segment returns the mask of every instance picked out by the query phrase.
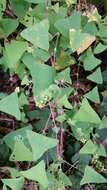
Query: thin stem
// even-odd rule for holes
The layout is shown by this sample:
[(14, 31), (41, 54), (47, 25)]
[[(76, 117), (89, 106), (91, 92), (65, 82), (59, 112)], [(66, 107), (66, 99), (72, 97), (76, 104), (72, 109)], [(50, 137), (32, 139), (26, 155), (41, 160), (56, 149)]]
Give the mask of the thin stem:
[(55, 128), (57, 128), (56, 121), (55, 123), (55, 118), (52, 108), (51, 102), (49, 102), (49, 105), (52, 117), (52, 120)]
[(49, 116), (46, 122), (45, 127), (43, 130), (43, 134), (45, 134), (47, 129), (48, 129), (48, 124), (51, 117), (51, 114), (49, 114)]

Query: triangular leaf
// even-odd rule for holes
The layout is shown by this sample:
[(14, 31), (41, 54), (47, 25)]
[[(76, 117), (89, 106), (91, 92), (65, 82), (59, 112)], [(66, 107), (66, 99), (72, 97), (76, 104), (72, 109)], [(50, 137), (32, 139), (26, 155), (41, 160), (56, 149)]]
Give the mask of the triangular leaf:
[(11, 8), (14, 14), (18, 17), (20, 17), (17, 19), (24, 17), (29, 7), (29, 4), (23, 0), (18, 1), (20, 0), (16, 1), (18, 0), (11, 0), (10, 3)]
[(105, 178), (100, 174), (95, 171), (95, 170), (88, 166), (86, 166), (84, 175), (81, 181), (80, 185), (82, 185), (92, 183), (107, 183), (107, 179)]
[(79, 110), (74, 116), (73, 120), (79, 121), (82, 122), (86, 122), (98, 124), (102, 122), (101, 121), (97, 113), (93, 110), (88, 101), (85, 97), (82, 102)]
[(9, 148), (12, 150), (14, 149), (15, 141), (16, 139), (20, 139), (25, 140), (27, 135), (26, 132), (26, 131), (31, 130), (32, 130), (32, 127), (31, 126), (27, 126), (20, 129), (16, 129), (18, 130), (13, 131), (5, 136), (3, 139)]
[(13, 93), (7, 96), (0, 101), (0, 111), (4, 112), (5, 113), (9, 114), (15, 117), (19, 120), (21, 119), (21, 114), (19, 108), (18, 96), (16, 92), (13, 92)]
[(105, 150), (103, 146), (101, 145), (94, 144), (91, 140), (88, 140), (84, 146), (80, 149), (80, 154), (90, 154), (95, 155), (95, 154), (99, 156), (106, 157), (107, 156)]
[(84, 59), (83, 60), (84, 64), (84, 68), (86, 71), (90, 71), (97, 67), (97, 66), (101, 64), (101, 60), (100, 60), (95, 57), (94, 56), (91, 49), (89, 49), (86, 53), (86, 55)]
[(98, 84), (102, 84), (103, 81), (102, 76), (101, 70), (102, 69), (98, 68), (94, 71), (96, 72), (94, 72), (87, 77), (87, 79), (92, 81)]
[[(1, 19), (0, 22), (0, 38), (7, 37), (13, 32), (14, 32), (16, 28), (17, 28), (19, 23), (18, 22), (17, 20), (8, 18), (3, 18), (5, 19)], [(1, 32), (2, 30), (2, 34)]]
[(45, 189), (48, 185), (48, 180), (46, 174), (45, 168), (45, 164), (44, 161), (40, 161), (42, 162), (38, 162), (40, 163), (38, 164), (30, 169), (29, 169), (26, 171), (21, 171), (20, 174), (24, 177), (31, 180), (39, 182), (41, 186), (42, 185)]
[(23, 59), (24, 64), (25, 64), (30, 71), (32, 76), (33, 82), (34, 84), (33, 89), (35, 97), (40, 95), (42, 91), (43, 93), (44, 91), (45, 90), (54, 82), (55, 73), (56, 75), (55, 69), (45, 64), (41, 64), (41, 62), (38, 62), (40, 61), (34, 59), (31, 55), (27, 54), (26, 54)]
[(88, 140), (84, 146), (80, 149), (80, 154), (94, 154), (96, 151), (96, 147), (91, 140)]
[(36, 47), (38, 47), (42, 49), (47, 50), (49, 49), (49, 36), (48, 32), (49, 28), (49, 24), (47, 20), (42, 20), (41, 22), (37, 23), (32, 26), (29, 27), (21, 32), (21, 36), (28, 41), (29, 41)]
[(104, 45), (100, 43), (95, 47), (94, 52), (94, 54), (98, 54), (101, 53), (107, 49), (107, 45)]
[(100, 99), (97, 86), (92, 89), (92, 90), (85, 94), (85, 97), (92, 101), (92, 102), (99, 103), (100, 103)]
[[(59, 32), (63, 35), (68, 38), (69, 34), (69, 30), (72, 28), (78, 30), (80, 29), (81, 25), (81, 16), (80, 12), (76, 11), (74, 11), (72, 15), (70, 17), (58, 20), (55, 22), (55, 26)], [(75, 21), (76, 19), (76, 23)]]
[(83, 52), (95, 41), (95, 37), (87, 33), (82, 33), (80, 30), (70, 29), (70, 45), (73, 52), (77, 51), (78, 55), (79, 54)]
[(83, 139), (88, 140), (89, 140), (90, 136), (91, 132), (92, 133), (94, 125), (91, 124), (93, 123), (81, 122), (75, 122), (75, 123), (74, 125), (73, 123), (74, 127), (72, 127), (72, 123), (71, 124), (69, 123), (71, 126), (74, 137), (79, 141), (83, 142)]
[(10, 157), (10, 161), (33, 161), (33, 155), (31, 151), (30, 152), (30, 148), (29, 150), (24, 144), (23, 141), (18, 139), (18, 140), (15, 141), (15, 145), (12, 153)]
[(68, 99), (67, 95), (65, 95), (58, 101), (58, 105), (61, 105), (68, 109), (72, 109), (73, 108), (71, 104), (68, 100)]
[[(9, 68), (13, 68), (17, 65), (16, 64), (20, 59), (25, 51), (26, 51), (27, 47), (27, 43), (22, 41), (17, 41), (13, 40), (13, 41), (10, 42), (12, 43), (6, 43), (5, 46), (5, 53), (4, 51), (5, 55), (6, 61)], [(15, 49), (15, 53), (13, 53), (14, 51)]]
[(21, 176), (20, 178), (10, 179), (2, 179), (2, 182), (7, 186), (13, 190), (22, 190), (23, 185), (24, 181), (24, 180)]
[(44, 153), (50, 149), (51, 149), (57, 146), (58, 142), (58, 140), (51, 138), (45, 136), (34, 132), (32, 131), (27, 131), (27, 136), (32, 149), (33, 154), (33, 158), (35, 161), (41, 157)]
[(70, 70), (70, 68), (69, 68), (65, 69), (65, 70), (60, 72), (56, 75), (55, 80), (64, 82), (64, 83), (68, 82), (66, 83), (71, 83)]

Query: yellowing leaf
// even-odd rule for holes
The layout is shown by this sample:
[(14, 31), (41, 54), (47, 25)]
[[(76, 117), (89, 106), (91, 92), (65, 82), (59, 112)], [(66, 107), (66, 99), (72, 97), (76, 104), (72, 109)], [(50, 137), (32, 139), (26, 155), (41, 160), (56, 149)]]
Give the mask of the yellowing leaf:
[(88, 47), (90, 47), (92, 43), (96, 40), (96, 37), (94, 36), (89, 35), (85, 40), (83, 44), (81, 46), (77, 51), (78, 55), (85, 51)]
[(75, 64), (75, 59), (72, 57), (68, 55), (62, 50), (60, 54), (60, 55), (56, 60), (55, 66), (56, 70), (61, 70), (71, 65)]
[(89, 19), (89, 22), (93, 22), (91, 21), (98, 22), (101, 18), (101, 17), (98, 12), (97, 8), (93, 8), (95, 9), (93, 11), (88, 13), (87, 15)]
[(95, 36), (91, 35), (87, 33), (82, 33), (80, 30), (70, 29), (70, 45), (73, 52), (77, 51), (77, 53), (78, 55), (85, 51), (96, 39)]
[(107, 90), (106, 90), (101, 93), (103, 96), (103, 97), (107, 98)]

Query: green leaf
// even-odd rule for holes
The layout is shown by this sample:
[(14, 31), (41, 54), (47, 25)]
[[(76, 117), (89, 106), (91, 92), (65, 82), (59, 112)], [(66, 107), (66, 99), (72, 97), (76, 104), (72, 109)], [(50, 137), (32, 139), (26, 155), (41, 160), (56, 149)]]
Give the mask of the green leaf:
[(88, 75), (87, 79), (92, 81), (98, 84), (102, 84), (103, 81), (102, 76), (101, 70), (99, 66), (92, 74)]
[(29, 27), (21, 32), (21, 36), (28, 41), (29, 41), (36, 47), (38, 47), (47, 51), (49, 48), (49, 35), (48, 31), (49, 29), (49, 25), (48, 20), (42, 20), (41, 22), (37, 23), (30, 27)]
[(77, 0), (65, 0), (65, 1), (67, 4), (69, 8), (72, 4), (73, 5), (77, 3)]
[(26, 13), (27, 9), (28, 11), (29, 4), (23, 0), (17, 1), (19, 0), (11, 0), (10, 3), (10, 4), (12, 8), (12, 10), (16, 16), (20, 17), (24, 17)]
[(84, 51), (95, 41), (95, 37), (94, 36), (87, 33), (82, 33), (81, 30), (70, 29), (70, 46), (73, 52), (77, 51), (78, 54), (82, 53)]
[(22, 140), (18, 139), (18, 141), (16, 138), (14, 148), (9, 160), (12, 161), (33, 161), (33, 155), (31, 151), (25, 146)]
[(48, 186), (48, 180), (46, 174), (45, 168), (45, 164), (44, 161), (40, 161), (42, 162), (38, 162), (40, 163), (38, 164), (30, 169), (29, 169), (26, 171), (21, 171), (20, 174), (24, 177), (31, 180), (39, 182), (41, 186), (42, 184), (43, 188), (47, 188)]
[[(34, 128), (35, 126), (35, 128), (40, 130), (44, 129), (44, 125), (46, 124), (49, 117), (50, 111), (48, 108), (43, 108), (45, 109), (36, 110), (28, 112), (27, 111), (27, 115), (30, 121), (31, 119), (31, 122), (34, 118), (36, 121)], [(51, 126), (52, 122), (51, 124), (51, 121), (49, 121), (48, 126)]]
[(58, 116), (57, 116), (55, 120), (60, 123), (63, 123), (66, 119), (66, 114), (62, 114)]
[(86, 95), (84, 96), (93, 102), (100, 104), (98, 103), (100, 103), (100, 99), (98, 91), (98, 87), (97, 86), (92, 89), (92, 90), (85, 94)]
[(58, 142), (58, 140), (52, 138), (46, 137), (45, 136), (32, 131), (27, 131), (27, 135), (29, 142), (30, 145), (32, 149), (33, 155), (33, 160), (35, 160), (35, 161), (39, 159), (44, 153), (50, 149), (51, 149), (57, 146)]
[(80, 12), (74, 11), (72, 15), (70, 17), (58, 20), (55, 22), (55, 26), (58, 31), (63, 35), (68, 38), (69, 34), (69, 30), (72, 28), (78, 30), (80, 29), (81, 25), (81, 16)]
[(50, 56), (48, 52), (38, 48), (34, 49), (34, 51), (32, 53), (33, 56), (37, 59), (42, 60), (40, 61), (45, 61), (46, 62), (49, 58)]
[(24, 180), (21, 176), (20, 178), (10, 179), (2, 179), (2, 182), (7, 186), (13, 190), (22, 190), (23, 185), (24, 181)]
[(31, 130), (32, 130), (31, 126), (27, 126), (20, 129), (15, 130), (17, 131), (13, 131), (5, 136), (4, 137), (3, 139), (9, 148), (12, 150), (14, 149), (15, 141), (15, 139), (19, 139), (17, 138), (22, 139), (26, 141), (26, 135), (27, 137), (26, 131)]
[(61, 170), (59, 173), (59, 178), (64, 185), (67, 186), (72, 186), (72, 183), (68, 176), (66, 176)]
[(97, 36), (98, 34), (98, 30), (96, 26), (96, 23), (92, 21), (93, 22), (89, 22), (89, 20), (84, 27), (84, 31), (85, 33), (89, 33), (91, 35)]
[(4, 18), (0, 20), (0, 38), (4, 38), (9, 36), (9, 35), (15, 31), (18, 26), (18, 24), (19, 24), (17, 20), (8, 18)]
[(104, 146), (100, 144), (101, 145), (96, 145), (96, 154), (103, 157), (107, 157), (107, 156)]
[(70, 68), (69, 68), (65, 69), (65, 70), (58, 73), (57, 74), (55, 78), (55, 80), (64, 82), (64, 83), (68, 82), (66, 83), (71, 83), (70, 70)]
[(28, 105), (28, 103), (29, 105), (28, 100), (25, 94), (23, 93), (21, 93), (19, 97), (19, 103), (22, 108), (24, 105)]
[(91, 11), (92, 12), (88, 14), (89, 20), (90, 23), (92, 21), (93, 23), (93, 21), (98, 23), (98, 25), (101, 20), (101, 16), (98, 12), (97, 8), (95, 8)]
[(83, 122), (76, 122), (74, 125), (74, 127), (71, 126), (73, 125), (69, 123), (71, 127), (74, 137), (79, 141), (83, 142), (85, 140), (89, 140), (90, 138), (90, 134), (92, 133), (93, 129), (95, 126), (89, 123)]
[(21, 115), (19, 107), (18, 96), (16, 92), (14, 92), (12, 93), (1, 100), (0, 101), (0, 111), (4, 112), (5, 113), (9, 114), (15, 117), (16, 117), (16, 119), (20, 120), (21, 119)]
[(84, 146), (80, 149), (80, 154), (91, 154), (100, 156), (105, 157), (107, 157), (104, 147), (101, 145), (94, 144), (91, 140), (88, 140)]
[(99, 32), (98, 36), (101, 38), (107, 38), (107, 29), (106, 25), (105, 25), (101, 23), (99, 23)]
[(107, 45), (102, 45), (104, 44), (100, 43), (94, 48), (94, 54), (99, 54), (106, 50), (107, 49)]
[(101, 123), (100, 127), (103, 128), (107, 128), (107, 117), (105, 116), (104, 116), (101, 122)]
[(10, 167), (8, 167), (9, 173), (10, 171), (11, 178), (15, 178), (20, 177), (20, 174), (18, 170), (14, 168)]
[(86, 71), (90, 71), (97, 67), (97, 66), (101, 64), (101, 60), (97, 59), (93, 54), (91, 49), (90, 49), (85, 53), (86, 55), (84, 59), (83, 58), (84, 68)]
[(102, 176), (102, 175), (98, 173), (92, 168), (88, 166), (86, 166), (84, 175), (81, 181), (80, 185), (82, 185), (92, 183), (97, 183), (95, 184), (99, 183), (97, 184), (102, 183), (107, 183), (107, 179)]
[(75, 59), (69, 55), (68, 55), (62, 50), (60, 54), (60, 55), (56, 60), (55, 66), (56, 70), (61, 70), (71, 65), (75, 64)]
[(33, 81), (34, 85), (33, 87), (33, 91), (35, 96), (35, 100), (37, 96), (38, 96), (48, 88), (54, 81), (55, 73), (56, 75), (55, 69), (47, 65), (43, 64), (37, 60), (32, 57), (32, 56), (28, 54), (27, 53), (25, 57), (24, 55), (23, 61), (24, 63), (30, 71)]
[(96, 147), (91, 140), (88, 140), (84, 146), (80, 149), (80, 154), (95, 154), (96, 150)]
[(4, 183), (3, 188), (2, 190), (8, 190), (5, 184)]
[(65, 95), (59, 100), (58, 104), (62, 106), (63, 106), (68, 109), (72, 109), (73, 108), (72, 104), (68, 101), (68, 99), (67, 95)]
[(93, 110), (88, 101), (86, 98), (84, 98), (81, 104), (79, 111), (74, 115), (73, 120), (79, 121), (82, 122), (87, 122), (96, 124), (100, 124), (101, 122), (101, 121), (97, 113)]
[[(17, 65), (17, 63), (20, 59), (25, 51), (26, 51), (27, 47), (27, 43), (22, 41), (18, 41), (12, 40), (11, 43), (6, 43), (5, 46), (5, 52), (4, 52), (7, 65), (9, 68), (15, 68)], [(15, 49), (15, 53), (13, 53), (14, 51)]]

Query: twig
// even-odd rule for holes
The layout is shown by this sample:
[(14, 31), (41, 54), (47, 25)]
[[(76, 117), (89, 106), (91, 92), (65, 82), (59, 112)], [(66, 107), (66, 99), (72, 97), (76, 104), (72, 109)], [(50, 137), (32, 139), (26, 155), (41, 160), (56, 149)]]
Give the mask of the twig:
[(49, 114), (49, 116), (45, 125), (44, 129), (43, 130), (43, 134), (45, 134), (47, 129), (48, 129), (48, 124), (51, 117), (51, 114)]

